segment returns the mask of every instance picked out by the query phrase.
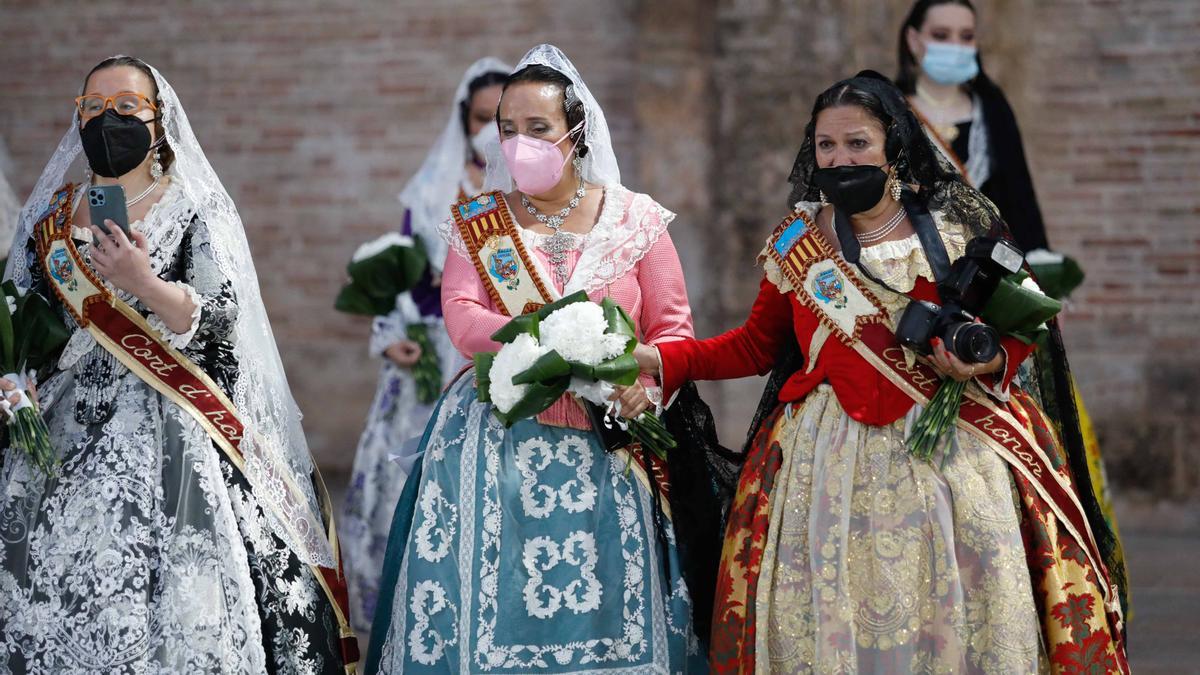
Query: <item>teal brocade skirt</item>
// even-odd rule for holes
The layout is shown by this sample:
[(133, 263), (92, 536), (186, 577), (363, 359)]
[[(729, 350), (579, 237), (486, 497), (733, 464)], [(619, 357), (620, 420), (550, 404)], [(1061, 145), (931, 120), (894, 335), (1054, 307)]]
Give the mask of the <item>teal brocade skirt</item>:
[[(522, 420), (508, 430), (491, 414), (492, 406), (477, 401), (473, 378), (465, 377), (452, 385), (439, 402), (419, 447), (424, 456), (411, 473), (395, 511), (366, 667), (368, 673), (707, 673), (706, 659), (693, 631), (690, 594), (681, 576), (666, 579), (655, 534), (651, 495), (634, 471), (628, 470), (626, 452), (606, 453), (595, 434)], [(672, 570), (680, 570), (674, 538), (668, 521), (666, 537)]]

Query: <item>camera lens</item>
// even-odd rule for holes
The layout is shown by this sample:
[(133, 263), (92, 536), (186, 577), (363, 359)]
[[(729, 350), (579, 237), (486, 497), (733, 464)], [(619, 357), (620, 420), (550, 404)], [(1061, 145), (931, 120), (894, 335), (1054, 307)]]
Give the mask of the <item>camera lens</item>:
[(1000, 352), (999, 333), (993, 328), (984, 324), (972, 322), (957, 322), (947, 326), (944, 339), (947, 347), (957, 358), (965, 363), (988, 363)]

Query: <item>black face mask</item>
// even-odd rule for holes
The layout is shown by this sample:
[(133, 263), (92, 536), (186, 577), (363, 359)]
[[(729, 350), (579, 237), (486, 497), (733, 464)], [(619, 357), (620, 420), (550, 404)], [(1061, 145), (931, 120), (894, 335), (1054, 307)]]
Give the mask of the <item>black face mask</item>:
[(144, 120), (132, 115), (123, 115), (110, 108), (86, 123), (80, 132), (82, 146), (93, 173), (104, 177), (115, 178), (128, 173), (142, 163), (151, 149), (151, 134), (147, 125), (154, 120)]
[(844, 165), (830, 168), (820, 168), (814, 171), (813, 182), (820, 189), (831, 204), (848, 215), (859, 213), (872, 209), (883, 197), (889, 175), (880, 167), (872, 165)]

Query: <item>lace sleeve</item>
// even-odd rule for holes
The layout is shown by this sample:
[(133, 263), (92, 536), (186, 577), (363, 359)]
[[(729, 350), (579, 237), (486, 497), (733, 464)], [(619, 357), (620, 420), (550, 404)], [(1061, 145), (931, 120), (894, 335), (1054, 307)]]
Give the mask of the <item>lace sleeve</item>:
[(153, 313), (146, 319), (174, 348), (183, 349), (194, 346), (193, 341), (211, 342), (228, 340), (232, 336), (238, 313), (238, 308), (231, 283), (221, 272), (214, 257), (209, 230), (204, 222), (197, 216), (193, 216), (180, 244), (177, 263), (167, 276), (174, 277), (167, 280), (186, 290), (195, 307), (189, 331), (175, 334)]

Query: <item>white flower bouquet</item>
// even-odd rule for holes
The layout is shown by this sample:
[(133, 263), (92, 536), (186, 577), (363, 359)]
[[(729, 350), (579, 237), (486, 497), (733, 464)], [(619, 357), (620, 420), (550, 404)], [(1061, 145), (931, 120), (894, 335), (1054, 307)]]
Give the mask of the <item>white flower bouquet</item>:
[[(639, 369), (632, 352), (637, 341), (633, 321), (622, 308), (609, 298), (595, 304), (581, 291), (544, 307), (537, 312), (516, 317), (493, 335), (492, 339), (503, 344), (498, 352), (477, 354), (474, 360), (479, 401), (492, 403), (496, 415), (506, 426), (544, 411), (566, 393), (573, 394), (596, 406), (607, 406), (616, 386), (630, 386), (637, 381)], [(662, 458), (676, 443), (657, 416), (647, 410), (636, 419), (616, 422), (638, 442)]]
[(30, 396), (31, 378), (24, 373), (38, 371), (53, 359), (70, 336), (66, 326), (44, 298), (36, 293), (22, 294), (11, 280), (2, 285), (5, 301), (0, 309), (0, 372), (6, 373), (2, 377), (17, 385), (15, 392), (20, 399), (16, 404), (11, 404), (5, 396), (0, 398), (0, 407), (8, 421), (12, 446), (27, 452), (35, 465), (48, 474), (52, 473), (57, 462), (50, 440), (48, 430), (35, 399)]

